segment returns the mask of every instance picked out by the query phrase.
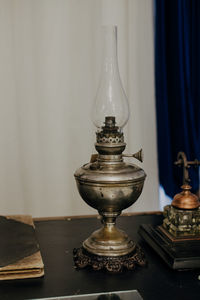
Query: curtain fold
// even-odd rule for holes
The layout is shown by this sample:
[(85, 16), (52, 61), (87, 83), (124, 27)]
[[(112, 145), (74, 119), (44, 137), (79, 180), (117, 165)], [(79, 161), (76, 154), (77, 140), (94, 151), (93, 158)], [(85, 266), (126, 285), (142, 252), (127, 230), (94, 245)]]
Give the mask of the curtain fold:
[[(171, 0), (155, 0), (155, 64), (156, 86), (157, 133), (157, 138), (160, 182), (168, 195), (172, 197), (180, 190), (180, 186), (182, 182), (182, 170), (174, 166), (178, 151), (184, 151), (189, 160), (200, 159), (200, 66), (200, 2), (197, 0), (179, 0), (175, 1)], [(193, 190), (197, 191), (199, 187), (198, 170), (191, 168), (190, 174)]]

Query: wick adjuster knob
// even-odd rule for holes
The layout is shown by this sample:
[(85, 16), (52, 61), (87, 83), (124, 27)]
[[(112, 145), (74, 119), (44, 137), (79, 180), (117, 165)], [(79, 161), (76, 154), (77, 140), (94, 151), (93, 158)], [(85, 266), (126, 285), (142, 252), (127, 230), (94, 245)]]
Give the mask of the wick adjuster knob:
[(139, 151), (133, 154), (124, 154), (121, 156), (126, 157), (133, 157), (140, 161), (141, 162), (143, 162), (143, 158), (144, 158), (143, 154), (143, 150), (141, 148)]

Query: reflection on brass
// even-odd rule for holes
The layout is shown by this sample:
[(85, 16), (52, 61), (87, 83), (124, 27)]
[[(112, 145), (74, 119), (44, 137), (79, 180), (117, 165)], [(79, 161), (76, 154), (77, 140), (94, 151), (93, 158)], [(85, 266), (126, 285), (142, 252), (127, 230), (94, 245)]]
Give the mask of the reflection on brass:
[[(126, 146), (124, 140), (123, 133), (119, 131), (117, 126), (115, 126), (115, 117), (106, 118), (105, 124), (100, 132), (97, 132), (97, 142), (95, 146), (98, 152), (97, 156), (92, 157), (91, 163), (86, 164), (80, 168), (75, 173), (75, 178), (79, 192), (84, 201), (93, 208), (97, 209), (102, 218), (102, 228), (96, 231), (88, 238), (83, 243), (83, 248), (92, 255), (110, 257), (110, 263), (112, 263), (112, 259), (126, 255), (131, 254), (135, 255), (136, 247), (135, 243), (130, 239), (126, 233), (116, 227), (116, 218), (120, 215), (122, 210), (127, 208), (133, 204), (138, 198), (142, 191), (144, 182), (146, 175), (142, 169), (135, 165), (124, 162), (122, 153)], [(142, 156), (142, 150), (132, 156), (140, 160)]]
[(175, 195), (171, 204), (174, 207), (181, 209), (194, 209), (198, 208), (200, 204), (197, 196), (194, 194), (190, 192), (191, 188), (191, 186), (187, 184), (185, 184), (181, 186), (182, 192)]

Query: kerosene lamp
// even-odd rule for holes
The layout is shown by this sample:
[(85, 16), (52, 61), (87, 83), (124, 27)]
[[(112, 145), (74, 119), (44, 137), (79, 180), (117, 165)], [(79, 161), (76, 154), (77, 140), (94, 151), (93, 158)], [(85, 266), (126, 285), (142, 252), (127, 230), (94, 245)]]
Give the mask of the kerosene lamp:
[(98, 230), (94, 232), (82, 243), (82, 247), (74, 250), (74, 260), (76, 267), (83, 268), (90, 265), (94, 270), (105, 269), (110, 272), (120, 272), (125, 268), (130, 269), (134, 269), (135, 265), (145, 265), (145, 260), (144, 255), (140, 247), (124, 232), (116, 227), (116, 218), (121, 214), (122, 210), (127, 208), (135, 202), (142, 192), (144, 181), (146, 176), (144, 171), (136, 165), (124, 162), (123, 157), (134, 157), (142, 162), (142, 150), (134, 154), (127, 155), (122, 154), (126, 146), (122, 129), (128, 121), (129, 113), (128, 101), (122, 86), (118, 68), (117, 55), (117, 30), (116, 26), (103, 26), (104, 38), (104, 45), (102, 71), (100, 83), (92, 112), (92, 119), (97, 128), (95, 147), (98, 153), (92, 156), (91, 162), (84, 165), (75, 172), (75, 177), (79, 193), (86, 203), (97, 210), (101, 217), (102, 223), (102, 227)]
[(175, 195), (172, 201), (171, 205), (166, 205), (164, 208), (163, 215), (164, 219), (162, 224), (158, 226), (153, 226), (149, 224), (142, 224), (139, 230), (140, 235), (150, 244), (158, 254), (171, 268), (180, 270), (187, 269), (200, 268), (200, 251), (199, 253), (200, 245), (200, 203), (197, 195), (193, 194), (191, 191), (192, 188), (190, 184), (189, 172), (188, 171), (191, 166), (199, 167), (200, 163), (197, 159), (192, 161), (188, 161), (185, 153), (181, 151), (178, 153), (175, 165), (183, 168), (183, 183), (181, 187), (181, 192)]

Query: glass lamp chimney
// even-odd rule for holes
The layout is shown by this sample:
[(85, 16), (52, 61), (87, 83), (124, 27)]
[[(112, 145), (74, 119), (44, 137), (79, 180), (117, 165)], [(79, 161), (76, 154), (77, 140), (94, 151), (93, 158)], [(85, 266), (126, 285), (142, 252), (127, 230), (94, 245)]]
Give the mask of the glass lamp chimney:
[(100, 130), (104, 126), (106, 118), (111, 117), (115, 119), (116, 125), (121, 132), (128, 120), (129, 116), (129, 109), (128, 100), (124, 91), (121, 80), (119, 72), (117, 54), (117, 26), (103, 26), (103, 35), (104, 39), (103, 50), (103, 58), (101, 74), (100, 81), (95, 100), (92, 111), (92, 120), (95, 126)]

